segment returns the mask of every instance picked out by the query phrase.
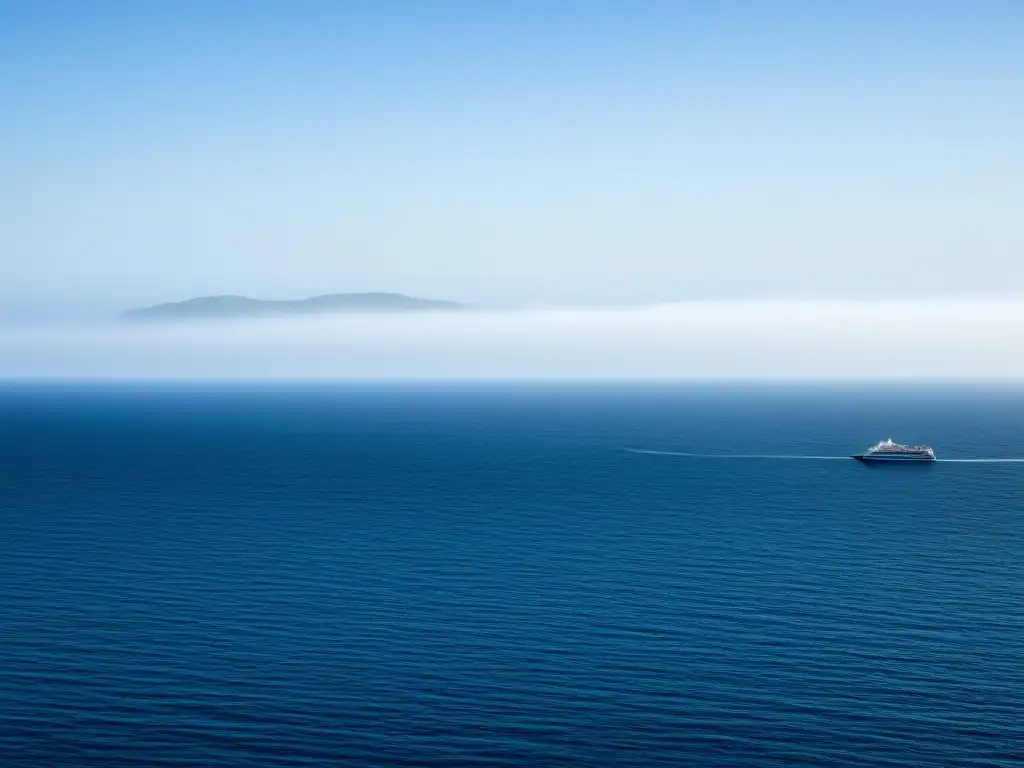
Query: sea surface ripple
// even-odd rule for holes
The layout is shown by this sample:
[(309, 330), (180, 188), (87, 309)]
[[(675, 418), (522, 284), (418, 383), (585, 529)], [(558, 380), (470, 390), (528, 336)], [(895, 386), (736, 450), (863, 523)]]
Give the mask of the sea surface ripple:
[[(993, 388), (675, 386), (6, 384), (0, 388), (0, 763), (4, 766), (860, 766), (1021, 766), (1024, 725), (1024, 465), (968, 460), (1024, 457), (1024, 391)], [(929, 443), (952, 462), (920, 467), (869, 467), (853, 461), (713, 461), (670, 454), (845, 457), (888, 436)]]

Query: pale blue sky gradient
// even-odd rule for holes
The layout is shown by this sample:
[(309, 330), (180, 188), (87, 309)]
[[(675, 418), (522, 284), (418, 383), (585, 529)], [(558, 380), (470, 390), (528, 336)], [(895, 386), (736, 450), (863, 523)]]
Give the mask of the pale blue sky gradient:
[(500, 306), (630, 304), (700, 298), (763, 297), (899, 297), (1022, 293), (1024, 276), (1024, 4), (1016, 2), (347, 2), (64, 2), (0, 0), (0, 316), (17, 317), (59, 312), (107, 313), (131, 306), (221, 292), (292, 298), (324, 292), (386, 290)]

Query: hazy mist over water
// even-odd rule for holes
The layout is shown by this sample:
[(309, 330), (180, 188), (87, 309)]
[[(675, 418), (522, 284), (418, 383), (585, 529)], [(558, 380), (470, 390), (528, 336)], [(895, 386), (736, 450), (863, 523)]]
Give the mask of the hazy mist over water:
[(1024, 378), (1024, 303), (1012, 301), (909, 301), (905, 302), (697, 302), (630, 309), (562, 309), (355, 315), (309, 318), (153, 324), (56, 325), (0, 330), (0, 376), (8, 378), (366, 378), (720, 378), (859, 378), (863, 377)]

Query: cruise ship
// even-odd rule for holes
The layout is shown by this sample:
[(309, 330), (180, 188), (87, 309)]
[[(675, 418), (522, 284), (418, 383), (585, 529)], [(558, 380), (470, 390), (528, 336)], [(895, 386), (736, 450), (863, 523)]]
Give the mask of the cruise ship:
[(855, 455), (852, 458), (862, 461), (936, 461), (936, 457), (934, 451), (931, 447), (923, 445), (906, 445), (892, 442), (892, 438), (879, 442), (864, 453)]

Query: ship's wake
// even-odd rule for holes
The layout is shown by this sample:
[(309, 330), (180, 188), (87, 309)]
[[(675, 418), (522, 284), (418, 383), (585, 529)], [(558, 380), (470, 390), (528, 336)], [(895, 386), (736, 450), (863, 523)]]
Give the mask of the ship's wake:
[(941, 458), (936, 461), (943, 463), (988, 463), (992, 464), (997, 463), (1024, 463), (1024, 458)]
[(852, 460), (851, 456), (842, 456), (779, 454), (718, 454), (669, 451), (631, 448), (625, 448), (627, 452), (643, 454), (708, 459), (771, 459), (794, 460)]

